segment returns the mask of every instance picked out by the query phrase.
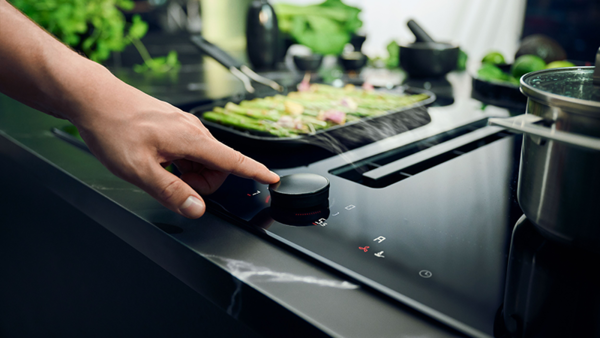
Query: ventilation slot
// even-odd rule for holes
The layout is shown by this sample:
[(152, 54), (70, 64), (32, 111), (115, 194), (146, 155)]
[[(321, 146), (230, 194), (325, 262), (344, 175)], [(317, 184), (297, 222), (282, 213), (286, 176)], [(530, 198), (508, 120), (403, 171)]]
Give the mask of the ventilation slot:
[(331, 174), (374, 188), (382, 188), (410, 177), (438, 165), (512, 134), (498, 127), (488, 127), (486, 119), (410, 144), (370, 157), (366, 159), (331, 170)]

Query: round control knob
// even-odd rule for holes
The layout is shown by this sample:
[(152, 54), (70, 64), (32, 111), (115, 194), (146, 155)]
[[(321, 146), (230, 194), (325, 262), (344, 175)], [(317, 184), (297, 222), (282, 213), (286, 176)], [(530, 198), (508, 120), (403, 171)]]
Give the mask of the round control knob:
[(330, 182), (324, 177), (316, 174), (304, 173), (299, 174), (293, 174), (281, 177), (280, 181), (269, 186), (269, 190), (271, 195), (271, 205), (274, 208), (289, 209), (303, 209), (319, 207), (328, 208), (328, 202), (329, 190)]

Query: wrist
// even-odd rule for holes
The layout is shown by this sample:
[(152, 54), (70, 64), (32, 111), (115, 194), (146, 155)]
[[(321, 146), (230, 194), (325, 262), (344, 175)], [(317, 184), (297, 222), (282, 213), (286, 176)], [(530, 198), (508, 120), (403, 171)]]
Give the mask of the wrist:
[(110, 83), (118, 81), (111, 72), (102, 65), (71, 52), (68, 62), (61, 66), (67, 69), (62, 69), (57, 73), (53, 95), (52, 112), (69, 120), (74, 123), (82, 118), (89, 106), (94, 104), (95, 101), (99, 101), (97, 96), (107, 88), (115, 85)]

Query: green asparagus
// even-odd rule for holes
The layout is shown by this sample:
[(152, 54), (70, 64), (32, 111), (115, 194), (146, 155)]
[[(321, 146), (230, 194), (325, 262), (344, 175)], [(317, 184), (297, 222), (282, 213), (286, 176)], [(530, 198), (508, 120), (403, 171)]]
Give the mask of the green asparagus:
[(289, 137), (301, 134), (310, 134), (339, 124), (358, 121), (362, 118), (384, 115), (415, 104), (428, 98), (427, 94), (407, 95), (402, 95), (357, 89), (352, 86), (348, 86), (342, 89), (320, 84), (312, 84), (308, 91), (290, 93), (286, 96), (278, 95), (257, 99), (243, 101), (237, 104), (230, 102), (223, 107), (215, 107), (213, 111), (204, 113), (203, 118), (209, 121), (240, 129), (269, 134), (280, 137)]

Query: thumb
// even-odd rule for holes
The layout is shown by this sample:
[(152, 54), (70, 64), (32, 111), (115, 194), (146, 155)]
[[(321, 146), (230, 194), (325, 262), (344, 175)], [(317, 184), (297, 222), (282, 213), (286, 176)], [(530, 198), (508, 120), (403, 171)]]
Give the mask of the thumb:
[(203, 200), (198, 193), (187, 184), (179, 178), (163, 168), (159, 164), (155, 164), (141, 177), (139, 177), (140, 182), (139, 186), (157, 200), (163, 205), (171, 210), (191, 219), (200, 218), (204, 213), (206, 208)]

